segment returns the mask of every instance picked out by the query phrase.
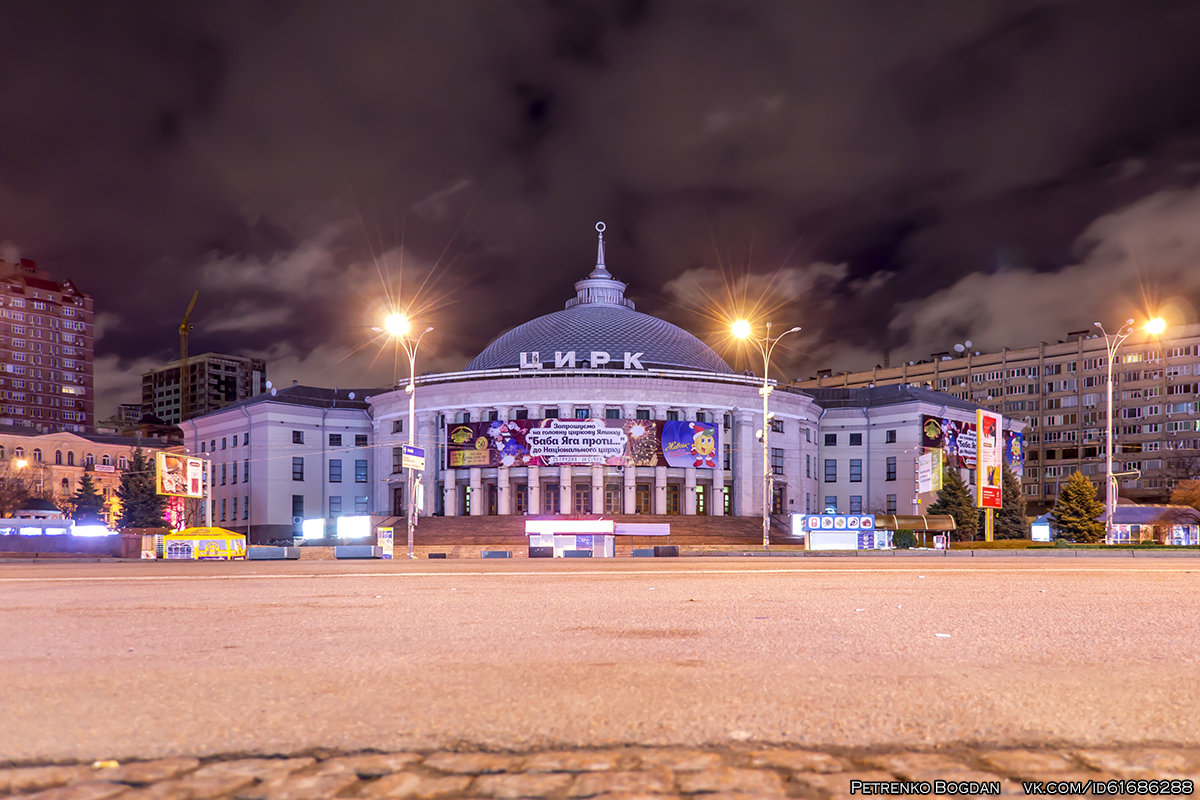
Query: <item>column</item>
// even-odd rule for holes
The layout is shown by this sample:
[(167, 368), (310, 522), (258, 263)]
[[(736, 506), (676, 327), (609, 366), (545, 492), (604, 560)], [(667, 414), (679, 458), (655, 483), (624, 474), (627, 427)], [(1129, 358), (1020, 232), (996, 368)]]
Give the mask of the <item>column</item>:
[(602, 464), (591, 464), (591, 504), (592, 512), (596, 514), (600, 514), (604, 512), (604, 488), (603, 484), (604, 480), (604, 468)]
[(470, 516), (479, 516), (484, 514), (484, 496), (482, 490), (482, 469), (478, 467), (472, 467), (470, 470), (470, 479), (468, 490), (470, 493)]
[(634, 513), (636, 501), (636, 467), (628, 466), (623, 469), (623, 498), (622, 513), (626, 514), (630, 514)]
[(542, 492), (540, 480), (540, 467), (536, 465), (530, 465), (527, 469), (528, 493), (528, 507), (530, 515), (542, 514)]
[(418, 419), (421, 423), (417, 436), (418, 446), (424, 447), (426, 454), (426, 468), (422, 475), (422, 491), (424, 495), (424, 516), (430, 516), (434, 514), (436, 506), (436, 483), (438, 476), (441, 457), (438, 446), (437, 414), (431, 411), (423, 415), (418, 411)]
[(724, 459), (724, 449), (731, 439), (731, 431), (724, 429), (724, 410), (710, 409), (710, 413), (715, 424), (718, 434), (717, 468), (709, 471), (711, 475), (711, 487), (708, 502), (709, 514), (713, 516), (724, 516), (724, 491), (725, 482)]
[(497, 511), (499, 515), (511, 515), (510, 480), (509, 467), (500, 467), (498, 470), (498, 476), (497, 480), (498, 506)]
[(667, 468), (664, 466), (656, 466), (654, 474), (654, 488), (653, 513), (659, 515), (666, 515), (666, 496)]
[(697, 502), (696, 489), (696, 468), (692, 467), (685, 467), (685, 483), (681, 500), (682, 508), (683, 515), (695, 515)]
[(443, 506), (445, 516), (458, 516), (457, 499), (457, 469), (448, 469), (444, 472), (443, 497)]
[(563, 465), (559, 469), (560, 514), (573, 514), (573, 509), (572, 467)]
[(748, 410), (736, 410), (733, 414), (734, 420), (733, 429), (735, 446), (733, 451), (732, 468), (732, 511), (735, 516), (750, 516), (761, 515), (762, 479), (762, 471), (756, 471), (756, 466), (761, 467), (761, 444), (754, 436), (756, 417), (761, 415)]

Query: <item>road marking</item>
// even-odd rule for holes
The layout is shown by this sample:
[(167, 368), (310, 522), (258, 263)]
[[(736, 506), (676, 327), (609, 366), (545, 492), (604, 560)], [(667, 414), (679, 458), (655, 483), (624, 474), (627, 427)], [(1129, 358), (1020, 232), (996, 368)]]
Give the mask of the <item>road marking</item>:
[(924, 565), (919, 568), (874, 568), (862, 567), (828, 568), (824, 567), (804, 568), (741, 569), (733, 568), (604, 570), (516, 571), (476, 570), (425, 572), (373, 572), (333, 573), (311, 572), (291, 574), (260, 573), (213, 575), (167, 575), (0, 577), (0, 583), (39, 582), (43, 583), (88, 582), (262, 580), (376, 578), (492, 577), (548, 577), (662, 575), (677, 576), (742, 574), (751, 575), (801, 575), (851, 573), (913, 574), (920, 572), (934, 574), (957, 573), (1020, 573), (1032, 575), (1050, 573), (1087, 573), (1106, 574), (1151, 573), (1156, 574), (1200, 571), (1200, 565), (1190, 568), (1178, 566), (1116, 568), (1112, 567), (1049, 567), (1032, 569), (1028, 567), (932, 567)]

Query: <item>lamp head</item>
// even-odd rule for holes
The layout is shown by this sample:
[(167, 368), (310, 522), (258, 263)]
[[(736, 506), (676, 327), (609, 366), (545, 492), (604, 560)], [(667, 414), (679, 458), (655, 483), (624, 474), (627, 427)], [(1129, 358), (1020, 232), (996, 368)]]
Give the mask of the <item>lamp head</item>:
[(742, 339), (748, 338), (751, 333), (751, 327), (749, 322), (744, 319), (739, 319), (733, 323), (731, 330), (732, 334), (737, 338)]
[(26, 467), (28, 463), (24, 458), (20, 458), (15, 461), (15, 465), (18, 469), (22, 469)]
[(1166, 321), (1161, 317), (1154, 317), (1146, 322), (1143, 329), (1148, 333), (1155, 336), (1161, 335), (1166, 330)]
[(411, 322), (405, 313), (394, 312), (386, 316), (383, 325), (384, 329), (390, 336), (397, 337), (407, 336), (411, 329)]

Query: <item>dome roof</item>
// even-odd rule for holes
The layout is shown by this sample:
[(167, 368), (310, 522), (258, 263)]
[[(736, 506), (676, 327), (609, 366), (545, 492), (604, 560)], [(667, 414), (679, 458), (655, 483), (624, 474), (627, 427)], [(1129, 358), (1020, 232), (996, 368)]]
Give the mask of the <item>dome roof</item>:
[(541, 316), (507, 331), (486, 347), (467, 367), (467, 371), (528, 367), (539, 360), (543, 368), (555, 368), (556, 353), (575, 352), (575, 367), (589, 367), (592, 352), (607, 353), (609, 369), (652, 368), (693, 370), (717, 373), (732, 373), (730, 366), (708, 346), (688, 332), (666, 321), (635, 311), (633, 302), (624, 297), (625, 284), (612, 278), (604, 263), (603, 223), (597, 223), (600, 234), (596, 267), (587, 278), (575, 284), (577, 295), (567, 302), (564, 310)]

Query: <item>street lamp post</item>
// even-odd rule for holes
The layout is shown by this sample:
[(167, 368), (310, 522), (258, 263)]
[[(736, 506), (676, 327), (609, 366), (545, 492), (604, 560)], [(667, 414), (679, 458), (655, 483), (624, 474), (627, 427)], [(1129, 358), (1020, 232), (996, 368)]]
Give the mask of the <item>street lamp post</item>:
[[(410, 379), (405, 388), (408, 398), (408, 443), (410, 447), (415, 446), (415, 366), (418, 347), (424, 336), (433, 330), (432, 326), (428, 327), (413, 340), (409, 335), (412, 329), (412, 322), (405, 314), (394, 313), (388, 316), (383, 326), (387, 332), (405, 352), (408, 357), (410, 370)], [(414, 495), (414, 470), (410, 467), (406, 470), (407, 532), (407, 552), (410, 559), (415, 558), (414, 547), (414, 534), (417, 504)]]
[(736, 338), (750, 341), (757, 346), (763, 357), (763, 384), (759, 391), (763, 399), (763, 426), (761, 435), (763, 464), (763, 506), (762, 517), (764, 550), (770, 550), (770, 505), (773, 488), (773, 475), (770, 462), (769, 439), (771, 416), (769, 409), (769, 397), (773, 389), (768, 382), (770, 356), (780, 340), (789, 334), (799, 332), (801, 327), (793, 327), (773, 338), (770, 336), (771, 322), (765, 323), (765, 335), (761, 338), (753, 335), (750, 323), (743, 318), (733, 323), (732, 332)]
[[(1095, 327), (1099, 328), (1105, 339), (1107, 372), (1106, 377), (1106, 443), (1105, 522), (1105, 539), (1109, 544), (1112, 540), (1112, 523), (1117, 497), (1115, 481), (1119, 475), (1133, 474), (1129, 472), (1113, 473), (1113, 366), (1118, 349), (1123, 342), (1137, 330), (1133, 319), (1127, 319), (1115, 333), (1110, 335), (1099, 321), (1094, 322)], [(1146, 322), (1142, 329), (1146, 332), (1156, 336), (1161, 334), (1165, 329), (1165, 322), (1160, 316)]]

